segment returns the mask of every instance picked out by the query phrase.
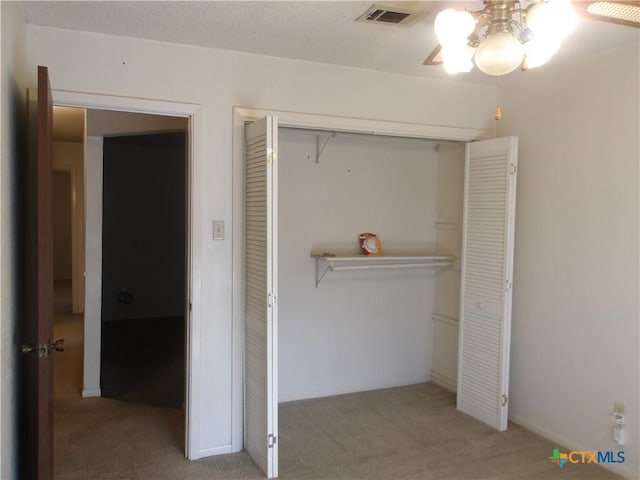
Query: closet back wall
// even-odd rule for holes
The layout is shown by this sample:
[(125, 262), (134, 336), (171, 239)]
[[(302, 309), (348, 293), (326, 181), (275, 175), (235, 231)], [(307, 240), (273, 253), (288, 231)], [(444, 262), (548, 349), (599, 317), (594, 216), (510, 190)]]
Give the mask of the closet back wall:
[[(428, 268), (329, 272), (315, 289), (315, 263), (310, 257), (310, 251), (358, 253), (358, 233), (373, 232), (380, 236), (386, 252), (396, 253), (434, 250), (435, 243), (435, 212), (437, 169), (437, 155), (434, 141), (338, 133), (328, 141), (316, 164), (316, 132), (281, 128), (279, 137), (279, 400), (285, 401), (417, 383), (429, 380), (431, 361), (433, 296), (435, 271)], [(331, 133), (320, 133), (321, 144)]]

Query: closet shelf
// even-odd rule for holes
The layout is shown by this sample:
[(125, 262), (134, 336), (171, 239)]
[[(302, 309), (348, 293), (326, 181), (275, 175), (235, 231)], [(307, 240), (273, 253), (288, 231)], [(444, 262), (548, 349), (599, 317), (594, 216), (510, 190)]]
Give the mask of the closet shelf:
[(311, 257), (315, 259), (316, 289), (328, 271), (401, 268), (438, 267), (453, 266), (456, 260), (453, 256), (430, 254), (396, 254), (374, 255), (335, 254), (324, 252), (311, 252)]

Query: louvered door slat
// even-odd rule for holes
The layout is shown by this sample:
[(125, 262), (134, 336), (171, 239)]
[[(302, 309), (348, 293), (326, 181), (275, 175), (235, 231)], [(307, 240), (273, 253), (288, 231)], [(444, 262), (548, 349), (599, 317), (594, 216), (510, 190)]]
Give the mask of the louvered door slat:
[(277, 263), (276, 221), (277, 211), (277, 177), (275, 165), (271, 161), (277, 148), (277, 120), (272, 117), (266, 117), (246, 126), (245, 165), (245, 292), (245, 422), (244, 441), (246, 450), (268, 478), (277, 477), (277, 444), (270, 445), (269, 436), (277, 436), (277, 314), (275, 305), (269, 302), (270, 296), (276, 295)]
[(510, 284), (512, 272), (513, 238), (515, 203), (515, 174), (517, 138), (511, 137), (467, 144), (465, 175), (465, 187), (461, 287), (459, 362), (457, 408), (500, 430), (505, 430), (507, 426), (507, 405), (502, 405), (508, 389), (508, 371), (511, 312), (511, 293)]

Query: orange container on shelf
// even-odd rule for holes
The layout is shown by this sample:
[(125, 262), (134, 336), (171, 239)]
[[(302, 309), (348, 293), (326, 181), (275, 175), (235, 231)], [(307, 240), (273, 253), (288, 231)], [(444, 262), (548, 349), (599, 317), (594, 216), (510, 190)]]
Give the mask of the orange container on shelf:
[(365, 255), (382, 255), (383, 251), (380, 239), (373, 233), (366, 232), (359, 234), (359, 241), (361, 253)]

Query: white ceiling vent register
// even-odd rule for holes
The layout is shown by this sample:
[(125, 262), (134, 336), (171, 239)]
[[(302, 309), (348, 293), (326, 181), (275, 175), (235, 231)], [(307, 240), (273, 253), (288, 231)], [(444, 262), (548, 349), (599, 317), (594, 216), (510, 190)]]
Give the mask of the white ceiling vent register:
[(407, 25), (413, 22), (422, 12), (420, 12), (404, 8), (400, 8), (395, 6), (390, 6), (378, 4), (374, 4), (369, 8), (360, 16), (356, 20), (356, 21), (368, 23), (378, 23), (394, 25)]

